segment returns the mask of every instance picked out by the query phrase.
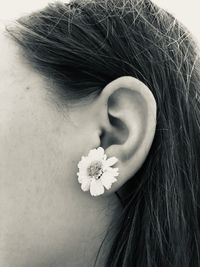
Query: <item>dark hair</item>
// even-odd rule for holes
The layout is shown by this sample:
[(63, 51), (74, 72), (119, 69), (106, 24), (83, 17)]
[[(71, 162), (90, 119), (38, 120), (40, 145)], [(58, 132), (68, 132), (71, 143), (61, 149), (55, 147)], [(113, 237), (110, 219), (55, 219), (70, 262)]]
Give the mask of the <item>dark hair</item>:
[(14, 26), (6, 28), (12, 36), (23, 48), (25, 54), (35, 67), (46, 76), (51, 78), (57, 84), (58, 94), (64, 99), (66, 95), (78, 100), (99, 94), (106, 84), (121, 76), (128, 75), (138, 78), (150, 88), (157, 102), (157, 126), (154, 140), (149, 153), (143, 165), (134, 177), (124, 187), (127, 196), (123, 198), (124, 207), (122, 216), (117, 225), (117, 232), (106, 265), (108, 267), (171, 267), (195, 267), (200, 266), (200, 229), (199, 224), (200, 182), (200, 75), (199, 52), (196, 45), (188, 31), (169, 13), (159, 8), (148, 0), (75, 0), (69, 3), (61, 3), (57, 2), (50, 4), (44, 9), (19, 19)]

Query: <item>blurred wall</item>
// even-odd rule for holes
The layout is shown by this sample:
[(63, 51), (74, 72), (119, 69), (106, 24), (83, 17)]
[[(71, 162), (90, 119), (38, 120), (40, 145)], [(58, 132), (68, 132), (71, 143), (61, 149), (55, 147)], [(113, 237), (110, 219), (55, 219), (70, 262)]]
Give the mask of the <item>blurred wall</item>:
[(154, 4), (155, 3), (159, 6), (166, 9), (167, 10), (171, 13), (185, 25), (194, 35), (198, 40), (200, 44), (200, 0), (153, 0)]

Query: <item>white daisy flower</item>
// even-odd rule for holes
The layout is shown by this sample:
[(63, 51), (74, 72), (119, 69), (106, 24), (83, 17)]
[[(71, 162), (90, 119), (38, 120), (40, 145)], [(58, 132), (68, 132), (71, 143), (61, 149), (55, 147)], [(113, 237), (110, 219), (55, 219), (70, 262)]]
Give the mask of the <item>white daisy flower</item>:
[(81, 189), (84, 191), (89, 191), (89, 189), (92, 196), (96, 196), (100, 195), (104, 193), (104, 186), (108, 191), (111, 187), (112, 183), (116, 182), (117, 181), (116, 177), (119, 175), (118, 170), (118, 168), (113, 168), (112, 166), (119, 160), (115, 157), (107, 158), (102, 147), (98, 147), (100, 148), (90, 150), (90, 151), (87, 157), (82, 156), (81, 160), (78, 164), (79, 172), (77, 173), (78, 177), (78, 180), (81, 185)]

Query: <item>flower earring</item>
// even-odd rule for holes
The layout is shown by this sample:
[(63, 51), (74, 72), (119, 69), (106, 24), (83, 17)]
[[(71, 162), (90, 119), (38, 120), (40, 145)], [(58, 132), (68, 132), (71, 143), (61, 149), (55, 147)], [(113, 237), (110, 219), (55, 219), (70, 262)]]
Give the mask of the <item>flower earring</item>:
[(118, 168), (113, 168), (112, 166), (119, 160), (115, 157), (112, 157), (107, 159), (107, 157), (102, 147), (98, 147), (100, 148), (90, 150), (88, 156), (85, 157), (83, 156), (78, 164), (79, 172), (77, 173), (78, 177), (78, 181), (81, 185), (81, 189), (84, 191), (89, 191), (90, 189), (90, 194), (93, 196), (98, 196), (103, 194), (105, 190), (104, 187), (108, 190), (110, 189), (113, 183), (117, 181), (116, 177), (119, 175), (118, 170)]

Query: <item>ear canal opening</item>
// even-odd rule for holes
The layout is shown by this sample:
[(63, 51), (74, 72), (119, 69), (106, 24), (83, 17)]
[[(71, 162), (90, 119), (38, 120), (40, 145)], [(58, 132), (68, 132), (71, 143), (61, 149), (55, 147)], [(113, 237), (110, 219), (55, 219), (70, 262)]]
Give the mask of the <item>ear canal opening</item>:
[(101, 141), (101, 146), (105, 149), (110, 146), (113, 145), (119, 145), (125, 143), (127, 139), (129, 134), (128, 129), (124, 123), (119, 119), (113, 116), (109, 115), (109, 119), (110, 123), (112, 126), (112, 130), (109, 132), (104, 129), (100, 137)]
[(115, 117), (111, 115), (109, 115), (109, 120), (111, 124), (113, 127), (114, 135), (114, 139), (116, 139), (116, 143), (114, 144), (121, 144), (125, 143), (129, 135), (129, 131), (126, 125), (122, 120)]

